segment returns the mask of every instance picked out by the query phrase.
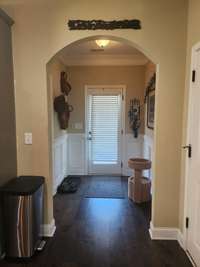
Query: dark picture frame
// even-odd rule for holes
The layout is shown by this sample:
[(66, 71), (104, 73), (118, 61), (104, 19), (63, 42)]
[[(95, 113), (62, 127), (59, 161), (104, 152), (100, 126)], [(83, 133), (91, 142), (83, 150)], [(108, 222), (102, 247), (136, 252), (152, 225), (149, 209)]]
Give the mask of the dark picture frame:
[(148, 128), (153, 130), (154, 129), (154, 125), (155, 109), (155, 89), (154, 89), (150, 91), (149, 91), (147, 99), (147, 126)]

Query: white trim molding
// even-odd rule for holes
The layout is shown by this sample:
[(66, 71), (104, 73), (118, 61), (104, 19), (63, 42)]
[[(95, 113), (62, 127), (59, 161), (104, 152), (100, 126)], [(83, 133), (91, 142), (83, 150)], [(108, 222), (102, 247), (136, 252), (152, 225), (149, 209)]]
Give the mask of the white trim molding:
[(68, 151), (68, 157), (67, 155), (68, 161), (68, 175), (82, 175), (86, 174), (85, 165), (86, 165), (85, 160), (86, 162), (85, 155), (85, 133), (68, 133), (68, 147), (67, 145)]
[(184, 235), (179, 229), (177, 235), (177, 240), (180, 246), (185, 250), (186, 250), (186, 242), (184, 238)]
[(133, 170), (128, 167), (128, 162), (129, 158), (132, 158), (143, 157), (143, 135), (141, 134), (136, 138), (134, 138), (134, 135), (129, 133), (123, 135), (123, 146), (122, 151), (123, 155), (122, 156), (123, 166), (122, 171), (122, 175), (127, 176), (132, 176), (133, 174)]
[(55, 138), (53, 145), (53, 195), (55, 195), (57, 191), (57, 188), (58, 186), (67, 175), (67, 164), (68, 160), (67, 155), (67, 150), (68, 136), (66, 133), (63, 135)]
[(154, 240), (174, 240), (178, 241), (179, 244), (187, 253), (186, 248), (186, 244), (183, 233), (178, 228), (158, 227), (154, 227), (153, 223), (151, 221), (150, 223), (150, 227), (149, 231), (151, 239)]
[(150, 223), (150, 227), (149, 231), (151, 239), (154, 240), (177, 240), (178, 242), (178, 235), (179, 229), (177, 228), (160, 227), (154, 227), (153, 223), (151, 221)]
[(154, 240), (176, 240), (185, 252), (191, 263), (194, 267), (196, 267), (196, 266), (193, 261), (193, 260), (187, 250), (186, 245), (186, 241), (185, 241), (183, 233), (177, 228), (157, 227), (154, 227), (152, 222), (150, 222), (150, 227), (149, 231), (151, 239)]
[(42, 227), (42, 236), (45, 237), (53, 237), (56, 230), (55, 221), (53, 218), (50, 224), (43, 224)]
[[(154, 141), (153, 136), (150, 136), (145, 134), (144, 136), (143, 147), (143, 157), (146, 159), (148, 159), (152, 161), (153, 163), (154, 153)], [(144, 173), (145, 177), (147, 177), (152, 180), (153, 176), (152, 172), (152, 168), (149, 170), (145, 170)]]

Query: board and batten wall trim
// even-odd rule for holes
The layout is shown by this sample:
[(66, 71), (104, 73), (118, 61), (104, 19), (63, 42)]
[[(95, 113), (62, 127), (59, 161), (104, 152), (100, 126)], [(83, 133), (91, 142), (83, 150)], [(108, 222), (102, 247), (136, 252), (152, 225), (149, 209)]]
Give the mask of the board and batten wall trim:
[(85, 134), (77, 134), (68, 133), (68, 150), (67, 154), (68, 162), (68, 175), (85, 175), (86, 173), (86, 167), (85, 148)]
[(57, 191), (57, 187), (68, 174), (67, 166), (68, 158), (67, 153), (68, 155), (68, 136), (69, 135), (65, 134), (56, 138), (55, 139), (53, 145), (53, 195), (55, 195)]
[[(68, 144), (67, 146), (68, 150), (67, 154), (68, 162), (67, 171), (68, 175), (86, 175), (88, 174), (87, 170), (87, 166), (86, 147), (87, 146), (86, 142), (87, 142), (85, 132), (84, 134), (68, 133)], [(122, 154), (123, 158), (122, 160), (123, 162), (122, 175), (127, 176), (133, 175), (132, 174), (132, 170), (128, 168), (128, 159), (131, 157), (142, 157), (143, 155), (143, 135), (139, 135), (137, 139), (134, 138), (132, 134), (126, 134), (123, 138), (123, 143)]]

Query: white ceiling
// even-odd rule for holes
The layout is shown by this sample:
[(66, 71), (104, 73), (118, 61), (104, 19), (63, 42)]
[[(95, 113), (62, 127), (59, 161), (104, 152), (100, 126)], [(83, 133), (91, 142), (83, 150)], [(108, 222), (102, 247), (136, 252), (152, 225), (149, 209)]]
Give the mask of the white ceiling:
[(111, 40), (109, 44), (103, 50), (96, 44), (95, 40), (86, 41), (70, 45), (63, 49), (58, 55), (59, 59), (68, 66), (73, 65), (142, 65), (147, 64), (148, 60), (140, 51), (133, 47), (124, 43)]

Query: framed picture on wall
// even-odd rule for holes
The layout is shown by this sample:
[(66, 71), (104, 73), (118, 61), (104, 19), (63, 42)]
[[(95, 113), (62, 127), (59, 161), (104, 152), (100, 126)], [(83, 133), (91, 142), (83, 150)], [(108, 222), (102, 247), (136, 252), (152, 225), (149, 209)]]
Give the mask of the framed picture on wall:
[(151, 129), (154, 129), (154, 119), (155, 103), (155, 90), (151, 90), (148, 95), (147, 102), (147, 127)]

